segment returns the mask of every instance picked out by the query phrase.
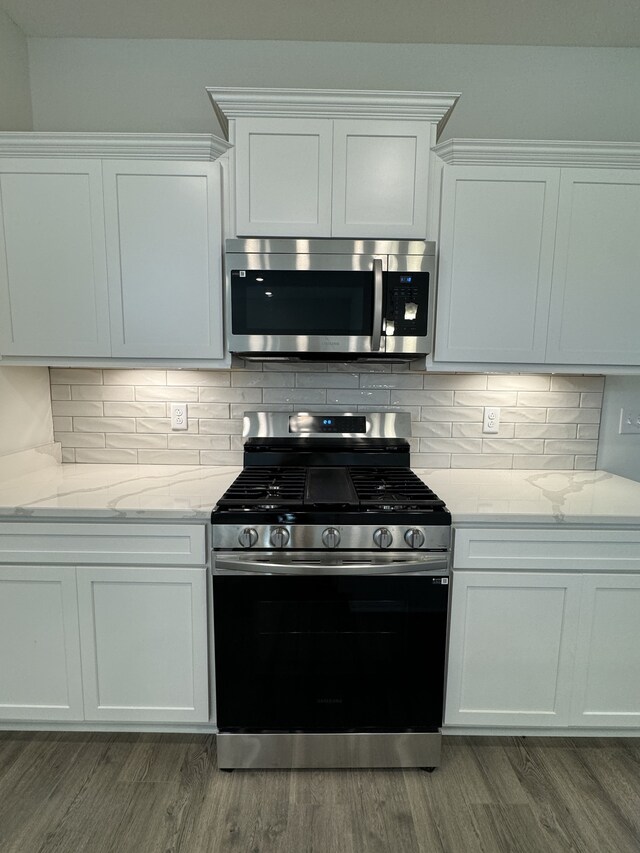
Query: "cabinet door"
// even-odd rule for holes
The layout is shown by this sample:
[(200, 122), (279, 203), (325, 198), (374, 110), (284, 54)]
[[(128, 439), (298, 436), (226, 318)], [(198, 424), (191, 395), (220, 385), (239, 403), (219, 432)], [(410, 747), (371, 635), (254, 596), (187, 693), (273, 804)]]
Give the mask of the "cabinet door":
[(332, 123), (329, 119), (252, 119), (236, 119), (235, 133), (236, 189), (236, 224), (238, 236), (328, 237), (331, 233)]
[(204, 162), (139, 162), (113, 161), (104, 163), (104, 188), (113, 356), (127, 357), (186, 358), (214, 359), (223, 357), (221, 241), (221, 193), (219, 164)]
[(109, 327), (101, 166), (97, 160), (2, 159), (0, 163), (0, 354), (17, 356), (101, 356), (109, 354)]
[(590, 574), (583, 576), (583, 593), (577, 649), (571, 719), (572, 726), (640, 727), (640, 575)]
[(514, 572), (476, 572), (454, 571), (448, 664), (445, 723), (451, 725), (510, 726), (563, 726), (568, 724), (570, 707), (570, 687), (578, 619), (580, 578), (569, 574)]
[(562, 169), (547, 360), (559, 363), (619, 364), (640, 365), (640, 336), (637, 329), (640, 309), (640, 172), (636, 170)]
[(545, 361), (545, 352), (560, 170), (516, 167), (445, 167), (443, 187), (439, 261), (437, 321), (434, 358), (441, 361), (534, 363)]
[(208, 716), (207, 630), (206, 615), (206, 570), (181, 568), (105, 568), (78, 568), (78, 593), (86, 720), (158, 722), (207, 722)]
[(83, 720), (83, 708), (75, 572), (74, 567), (2, 566), (0, 570), (0, 720)]
[(360, 121), (336, 120), (334, 124), (332, 230), (332, 236), (361, 238), (426, 239), (427, 199), (428, 173), (432, 126), (429, 122)]

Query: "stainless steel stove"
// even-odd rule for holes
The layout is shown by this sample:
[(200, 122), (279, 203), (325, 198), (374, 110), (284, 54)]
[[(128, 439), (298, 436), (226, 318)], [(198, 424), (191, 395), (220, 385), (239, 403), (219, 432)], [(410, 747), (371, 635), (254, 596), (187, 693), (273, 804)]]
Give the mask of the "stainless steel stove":
[(450, 515), (445, 505), (409, 467), (410, 416), (405, 413), (251, 413), (244, 418), (244, 468), (212, 512), (214, 614), (219, 767), (229, 769), (237, 767), (436, 766), (439, 761), (449, 580)]

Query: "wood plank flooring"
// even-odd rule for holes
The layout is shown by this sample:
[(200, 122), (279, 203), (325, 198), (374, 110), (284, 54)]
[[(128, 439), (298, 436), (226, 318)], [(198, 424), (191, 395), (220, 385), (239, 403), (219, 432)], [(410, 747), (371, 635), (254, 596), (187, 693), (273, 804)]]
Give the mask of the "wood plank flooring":
[(431, 775), (418, 770), (272, 771), (222, 773), (215, 768), (215, 737), (192, 735), (4, 732), (0, 734), (0, 852), (7, 853), (317, 853), (640, 853), (640, 739), (488, 738), (444, 738), (442, 766)]

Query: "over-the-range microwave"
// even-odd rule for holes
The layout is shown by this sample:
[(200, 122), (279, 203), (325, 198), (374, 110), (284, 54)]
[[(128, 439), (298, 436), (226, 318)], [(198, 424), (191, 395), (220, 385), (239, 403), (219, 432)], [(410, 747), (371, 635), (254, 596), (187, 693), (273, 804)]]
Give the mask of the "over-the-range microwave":
[(379, 360), (407, 360), (427, 354), (431, 349), (433, 318), (435, 246), (434, 242), (319, 239), (276, 239), (235, 239), (227, 241), (225, 255), (227, 342), (229, 351), (245, 357), (258, 359)]

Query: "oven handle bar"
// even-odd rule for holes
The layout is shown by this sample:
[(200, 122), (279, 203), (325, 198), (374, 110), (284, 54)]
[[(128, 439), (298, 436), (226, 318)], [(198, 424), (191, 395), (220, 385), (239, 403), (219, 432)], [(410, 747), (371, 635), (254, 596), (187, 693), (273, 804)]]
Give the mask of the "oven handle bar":
[(439, 554), (433, 556), (423, 555), (418, 559), (397, 561), (393, 560), (385, 561), (332, 562), (310, 561), (273, 562), (269, 560), (250, 560), (232, 555), (217, 558), (214, 554), (213, 575), (234, 574), (257, 574), (314, 575), (339, 575), (343, 576), (364, 575), (368, 576), (418, 573), (433, 576), (449, 576), (449, 562), (448, 555)]
[(374, 284), (374, 302), (373, 325), (371, 339), (371, 351), (376, 352), (380, 351), (382, 328), (383, 294), (383, 277), (382, 260), (376, 257), (373, 262)]

